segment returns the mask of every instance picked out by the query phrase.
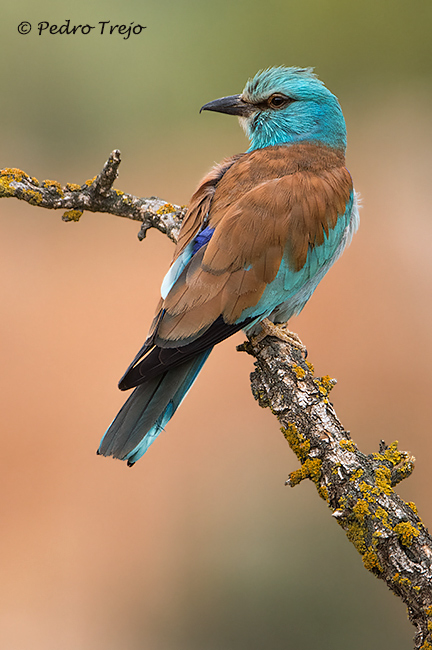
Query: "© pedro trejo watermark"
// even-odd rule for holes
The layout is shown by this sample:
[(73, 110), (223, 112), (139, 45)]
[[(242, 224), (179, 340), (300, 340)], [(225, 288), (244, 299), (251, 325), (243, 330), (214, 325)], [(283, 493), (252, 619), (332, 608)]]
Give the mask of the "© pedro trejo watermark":
[[(71, 35), (78, 34), (87, 35), (92, 33), (102, 35), (112, 35), (123, 36), (123, 40), (127, 40), (132, 35), (140, 35), (146, 27), (132, 21), (129, 25), (125, 24), (113, 24), (110, 20), (104, 21), (100, 21), (95, 25), (85, 24), (71, 25), (68, 18), (62, 25), (52, 24), (47, 21), (42, 21), (37, 24), (37, 32), (39, 36), (48, 34), (53, 35)], [(22, 21), (18, 26), (18, 32), (21, 34), (28, 34), (32, 29), (31, 23), (27, 21)]]

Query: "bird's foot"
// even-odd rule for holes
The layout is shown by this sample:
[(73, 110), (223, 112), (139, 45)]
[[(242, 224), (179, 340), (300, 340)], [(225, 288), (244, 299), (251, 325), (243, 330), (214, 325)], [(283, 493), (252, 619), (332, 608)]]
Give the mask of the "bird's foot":
[(302, 342), (297, 334), (288, 330), (287, 323), (276, 325), (267, 318), (266, 318), (261, 321), (261, 332), (252, 338), (252, 342), (254, 345), (260, 342), (267, 336), (273, 336), (285, 342), (287, 342), (297, 349), (299, 349), (307, 358), (307, 348)]

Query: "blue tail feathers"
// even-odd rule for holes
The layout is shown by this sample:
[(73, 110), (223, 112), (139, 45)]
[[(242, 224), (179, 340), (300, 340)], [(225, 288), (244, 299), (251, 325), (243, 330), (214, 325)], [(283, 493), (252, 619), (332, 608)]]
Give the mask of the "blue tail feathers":
[(146, 452), (148, 448), (161, 432), (174, 414), (193, 384), (213, 348), (211, 348), (191, 358), (184, 363), (168, 370), (164, 373), (137, 386), (123, 406), (103, 437), (97, 453), (101, 455), (108, 456), (128, 461), (128, 465), (132, 465)]

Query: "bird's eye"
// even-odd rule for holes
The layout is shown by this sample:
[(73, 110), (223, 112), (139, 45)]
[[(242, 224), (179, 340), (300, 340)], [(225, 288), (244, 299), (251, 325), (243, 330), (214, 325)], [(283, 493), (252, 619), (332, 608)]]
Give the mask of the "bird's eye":
[(268, 98), (267, 103), (270, 108), (275, 109), (280, 109), (284, 107), (292, 101), (292, 100), (284, 95), (280, 94), (273, 94)]

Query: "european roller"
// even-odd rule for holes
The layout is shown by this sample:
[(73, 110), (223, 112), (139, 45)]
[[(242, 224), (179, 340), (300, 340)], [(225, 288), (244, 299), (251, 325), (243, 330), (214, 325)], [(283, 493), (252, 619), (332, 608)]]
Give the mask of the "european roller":
[(121, 390), (135, 388), (103, 437), (97, 453), (125, 460), (131, 466), (141, 457), (167, 424), (193, 384), (214, 346), (237, 331), (257, 333), (262, 323), (281, 324), (300, 312), (325, 274), (350, 242), (359, 222), (357, 202), (351, 177), (345, 166), (346, 130), (343, 114), (337, 99), (309, 68), (275, 67), (260, 72), (247, 82), (242, 94), (220, 98), (204, 105), (201, 110), (237, 115), (251, 143), (247, 152), (235, 155), (216, 165), (203, 179), (191, 199), (180, 233), (171, 266), (162, 283), (160, 300), (148, 337), (118, 384)]

